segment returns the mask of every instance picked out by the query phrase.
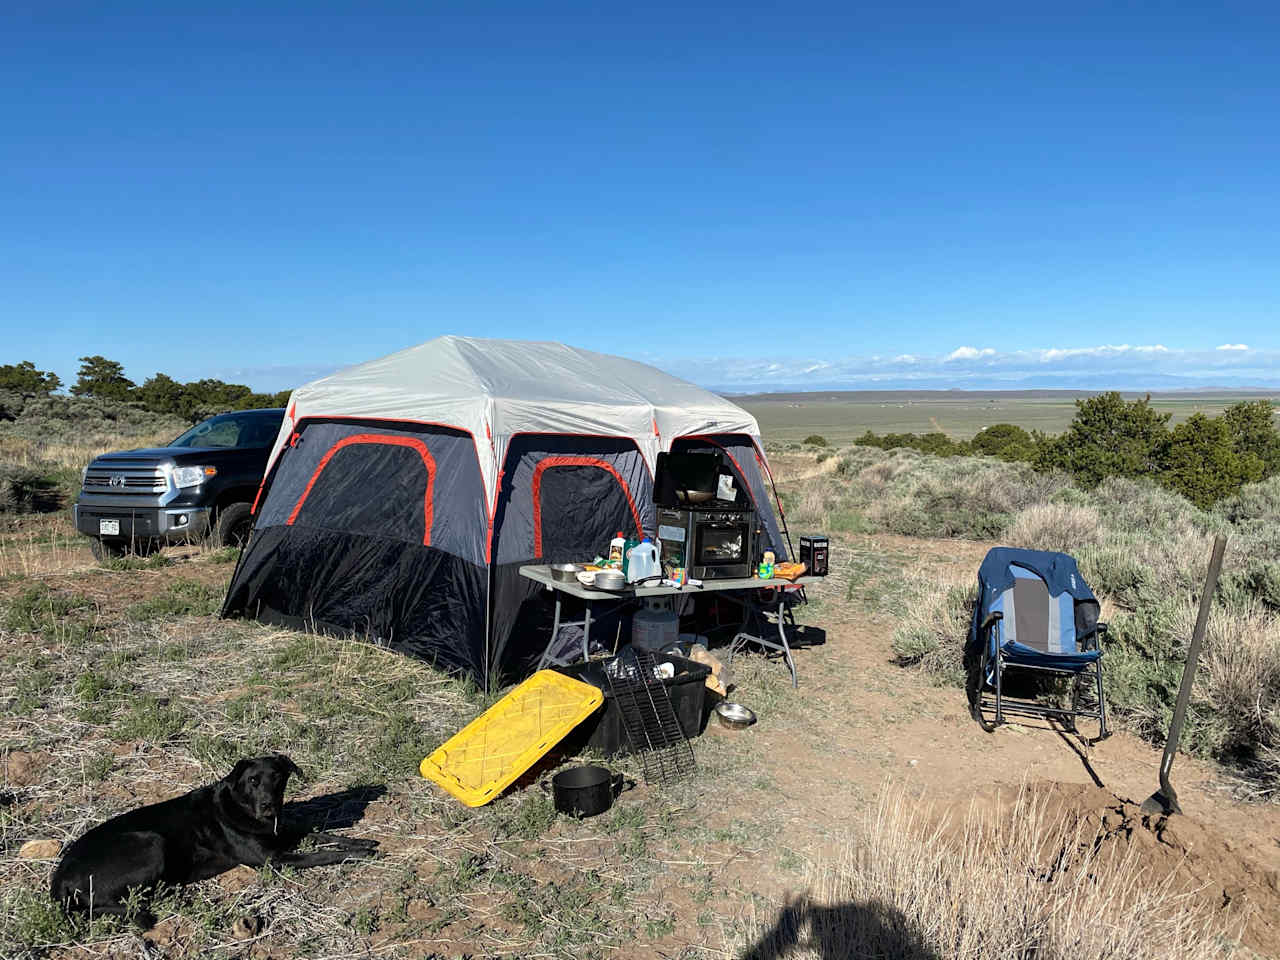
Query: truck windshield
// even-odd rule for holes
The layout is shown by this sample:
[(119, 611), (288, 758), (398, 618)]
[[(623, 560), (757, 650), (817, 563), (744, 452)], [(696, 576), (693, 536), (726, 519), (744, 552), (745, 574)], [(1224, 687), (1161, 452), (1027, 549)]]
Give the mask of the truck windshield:
[(182, 434), (169, 445), (173, 447), (209, 448), (238, 448), (270, 446), (274, 441), (282, 419), (282, 414), (228, 414), (215, 417), (198, 424)]

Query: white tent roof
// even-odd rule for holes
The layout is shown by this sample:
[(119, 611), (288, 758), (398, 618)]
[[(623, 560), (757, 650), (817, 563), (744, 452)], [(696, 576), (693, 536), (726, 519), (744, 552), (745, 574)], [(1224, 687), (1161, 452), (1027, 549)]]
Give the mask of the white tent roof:
[(759, 440), (759, 425), (749, 413), (724, 398), (640, 362), (545, 341), (519, 341), (443, 336), (385, 357), (350, 367), (295, 389), (269, 464), (270, 468), (298, 422), (311, 417), (342, 417), (428, 422), (470, 431), (475, 441), (490, 505), (495, 501), (497, 476), (511, 436), (521, 433), (604, 435), (633, 439), (653, 470), (657, 453), (668, 448), (675, 437), (708, 433), (745, 433)]

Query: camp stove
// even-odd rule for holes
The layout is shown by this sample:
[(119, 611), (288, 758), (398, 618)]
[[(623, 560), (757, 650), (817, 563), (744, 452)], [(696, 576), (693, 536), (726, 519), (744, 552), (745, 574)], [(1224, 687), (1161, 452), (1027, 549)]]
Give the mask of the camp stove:
[(724, 501), (701, 506), (691, 506), (680, 508), (661, 508), (657, 510), (663, 567), (685, 567), (688, 577), (701, 580), (712, 579), (746, 578), (753, 575), (757, 514), (752, 508), (739, 508)]

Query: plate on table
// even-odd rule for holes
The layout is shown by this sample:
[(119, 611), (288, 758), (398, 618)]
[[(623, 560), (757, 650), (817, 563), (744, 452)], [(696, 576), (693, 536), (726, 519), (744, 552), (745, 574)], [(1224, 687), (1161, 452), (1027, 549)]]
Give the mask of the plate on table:
[(626, 590), (628, 586), (624, 577), (618, 571), (597, 571), (594, 576), (593, 581), (589, 586), (594, 589), (612, 593), (618, 593)]

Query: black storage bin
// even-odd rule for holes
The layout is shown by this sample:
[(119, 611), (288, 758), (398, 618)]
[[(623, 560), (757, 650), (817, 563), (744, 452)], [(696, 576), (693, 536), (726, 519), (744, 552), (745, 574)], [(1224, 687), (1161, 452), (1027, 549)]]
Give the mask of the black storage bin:
[[(554, 667), (557, 671), (600, 688), (605, 696), (604, 705), (571, 732), (564, 742), (570, 749), (596, 748), (606, 756), (631, 751), (619, 707), (610, 695), (605, 669), (610, 660), (594, 660), (589, 662)], [(691, 739), (700, 735), (703, 730), (706, 718), (704, 707), (705, 681), (710, 672), (709, 666), (681, 657), (655, 654), (655, 663), (671, 662), (675, 669), (675, 676), (663, 680), (675, 714), (685, 736)]]

